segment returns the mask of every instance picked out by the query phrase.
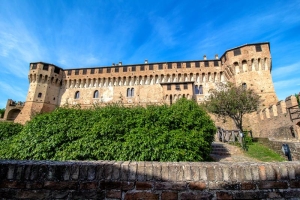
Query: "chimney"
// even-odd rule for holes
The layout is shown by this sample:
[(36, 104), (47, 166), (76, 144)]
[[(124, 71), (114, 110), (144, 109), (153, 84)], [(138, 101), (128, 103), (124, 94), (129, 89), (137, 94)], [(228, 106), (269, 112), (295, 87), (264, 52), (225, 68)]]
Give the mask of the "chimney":
[(203, 57), (204, 60), (207, 60), (207, 58), (205, 54)]
[(219, 59), (218, 54), (216, 54), (215, 57), (215, 59)]
[(121, 60), (118, 65), (121, 66), (122, 64)]
[(144, 62), (146, 65), (148, 62), (147, 58)]
[(112, 63), (112, 66), (115, 66), (115, 63)]

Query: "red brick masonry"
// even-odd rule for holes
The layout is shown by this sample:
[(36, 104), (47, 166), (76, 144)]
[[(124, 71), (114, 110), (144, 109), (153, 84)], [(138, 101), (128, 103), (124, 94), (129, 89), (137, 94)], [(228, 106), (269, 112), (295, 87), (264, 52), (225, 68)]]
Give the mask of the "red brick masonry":
[(287, 199), (291, 198), (295, 199), (300, 198), (300, 162), (245, 163), (187, 162), (131, 162), (127, 161), (123, 162), (110, 161), (82, 162), (30, 161), (14, 161), (0, 160), (0, 197), (4, 198), (55, 199), (60, 198), (67, 199), (260, 199), (271, 198), (269, 199), (282, 198)]

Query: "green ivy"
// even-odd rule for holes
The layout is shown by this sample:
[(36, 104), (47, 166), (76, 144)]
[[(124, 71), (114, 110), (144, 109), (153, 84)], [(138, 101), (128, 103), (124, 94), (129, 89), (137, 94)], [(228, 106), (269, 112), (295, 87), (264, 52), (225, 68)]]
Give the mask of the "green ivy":
[(150, 105), (146, 107), (137, 106), (133, 107), (125, 107), (120, 104), (113, 104), (102, 107), (96, 106), (91, 109), (63, 108), (58, 108), (53, 112), (38, 115), (24, 126), (21, 132), (17, 131), (11, 138), (7, 148), (0, 147), (0, 158), (9, 159), (61, 160), (124, 160), (147, 161), (204, 161), (209, 160), (209, 154), (216, 129), (214, 124), (207, 113), (196, 102), (182, 98), (174, 104), (170, 106), (164, 105)]

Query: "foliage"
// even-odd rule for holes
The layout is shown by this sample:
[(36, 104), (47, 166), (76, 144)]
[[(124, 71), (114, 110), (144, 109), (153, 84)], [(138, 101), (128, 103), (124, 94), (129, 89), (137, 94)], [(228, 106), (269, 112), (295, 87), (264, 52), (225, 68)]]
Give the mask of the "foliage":
[(9, 152), (9, 147), (13, 138), (17, 135), (22, 131), (23, 125), (11, 122), (0, 122), (0, 155), (4, 155), (2, 156), (5, 157), (7, 152)]
[(297, 99), (298, 106), (300, 109), (300, 97), (299, 96), (300, 92), (299, 94), (295, 94), (296, 99)]
[(4, 118), (5, 108), (1, 109), (0, 110), (0, 118), (3, 118), (3, 116)]
[(24, 126), (22, 132), (12, 138), (8, 148), (4, 148), (0, 147), (0, 158), (10, 159), (63, 160), (125, 160), (148, 161), (204, 161), (208, 159), (211, 148), (211, 144), (216, 130), (213, 122), (204, 110), (193, 101), (185, 99), (181, 99), (171, 106), (163, 105), (159, 106), (155, 105), (150, 105), (146, 107), (125, 107), (119, 104), (114, 104), (103, 107), (95, 106), (91, 109), (63, 108), (58, 108), (54, 112), (38, 115)]
[(243, 132), (243, 126), (242, 128), (243, 120), (243, 116), (247, 113), (255, 112), (258, 108), (260, 103), (260, 96), (251, 89), (247, 89), (241, 86), (235, 86), (229, 83), (227, 84), (220, 83), (216, 89), (210, 90), (210, 95), (206, 102), (206, 107), (208, 111), (215, 114), (220, 117), (224, 117), (229, 116), (228, 117), (232, 118), (238, 128)]
[(263, 145), (257, 142), (253, 142), (249, 147), (248, 151), (245, 153), (249, 156), (256, 159), (264, 162), (279, 161), (285, 161), (285, 159), (279, 154), (270, 149)]

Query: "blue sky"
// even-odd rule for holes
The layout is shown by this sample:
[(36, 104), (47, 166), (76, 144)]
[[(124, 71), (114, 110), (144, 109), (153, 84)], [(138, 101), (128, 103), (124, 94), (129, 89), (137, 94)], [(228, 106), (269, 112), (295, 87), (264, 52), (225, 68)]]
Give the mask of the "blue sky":
[(27, 76), (30, 62), (42, 61), (52, 63), (63, 68), (70, 68), (100, 66), (107, 66), (121, 61), (125, 64), (142, 63), (146, 59), (152, 62), (202, 59), (205, 53), (209, 59), (213, 59), (215, 54), (222, 55), (226, 50), (243, 44), (268, 41), (271, 45), (272, 61), (273, 67), (272, 76), (278, 98), (283, 99), (291, 94), (300, 93), (300, 0), (277, 1), (279, 0), (250, 1), (234, 0), (212, 0), (208, 1), (190, 0), (181, 1), (171, 0), (160, 1), (132, 0), (78, 0), (74, 1), (66, 0), (0, 0), (0, 108), (4, 108), (8, 98), (19, 101), (25, 101), (29, 85)]

